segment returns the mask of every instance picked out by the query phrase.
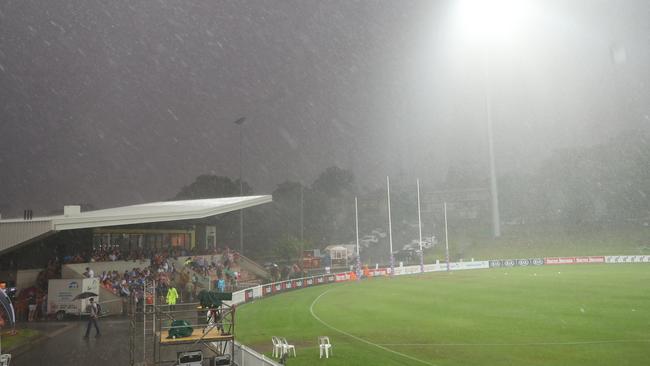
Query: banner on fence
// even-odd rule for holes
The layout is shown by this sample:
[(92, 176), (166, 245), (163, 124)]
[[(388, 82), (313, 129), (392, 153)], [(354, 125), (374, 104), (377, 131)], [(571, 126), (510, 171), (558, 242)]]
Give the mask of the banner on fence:
[(381, 268), (377, 269), (370, 269), (369, 271), (369, 275), (372, 277), (383, 276), (387, 276), (388, 274), (388, 269), (384, 268)]
[[(489, 268), (489, 261), (474, 261), (472, 262), (451, 262), (450, 265), (450, 270), (461, 270), (478, 269), (482, 269)], [(446, 270), (446, 264), (443, 264), (442, 267), (443, 270)]]
[(264, 288), (263, 289), (262, 294), (264, 296), (269, 295), (271, 294), (273, 290), (273, 286), (271, 285), (266, 285), (262, 287)]
[(605, 256), (605, 262), (608, 263), (650, 263), (650, 255), (626, 255), (624, 256)]
[(605, 263), (605, 256), (583, 256), (581, 257), (556, 257), (544, 258), (544, 263), (548, 265), (571, 264), (575, 264), (598, 263)]
[(522, 259), (502, 259), (492, 260), (488, 261), (490, 268), (510, 267), (521, 266), (525, 267), (526, 266), (538, 266), (544, 264), (544, 258), (524, 258)]

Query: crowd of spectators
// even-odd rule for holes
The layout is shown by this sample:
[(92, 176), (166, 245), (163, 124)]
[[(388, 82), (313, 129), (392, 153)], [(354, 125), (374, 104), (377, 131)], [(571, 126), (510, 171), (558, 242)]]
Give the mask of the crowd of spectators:
[(239, 254), (226, 247), (224, 250), (218, 249), (203, 249), (195, 248), (189, 249), (181, 247), (174, 247), (164, 250), (160, 250), (137, 248), (126, 252), (121, 250), (119, 245), (109, 244), (102, 244), (89, 251), (73, 254), (69, 254), (62, 257), (62, 264), (77, 263), (110, 262), (111, 261), (143, 261), (146, 259), (153, 259), (157, 256), (177, 258), (179, 257), (192, 256), (215, 255), (223, 254), (231, 263), (238, 259)]
[(140, 248), (123, 253), (118, 245), (110, 245), (101, 245), (89, 252), (78, 253), (73, 255), (67, 255), (63, 257), (63, 264), (74, 263), (86, 263), (99, 262), (120, 261), (124, 260), (129, 261), (142, 261), (152, 256), (153, 252), (152, 250), (147, 251)]
[[(136, 300), (142, 299), (143, 293), (143, 287), (147, 280), (156, 280), (157, 285), (156, 293), (164, 298), (169, 287), (176, 286), (182, 298), (194, 300), (202, 285), (198, 276), (202, 276), (205, 280), (213, 282), (213, 288), (221, 291), (232, 290), (236, 288), (240, 273), (234, 266), (239, 262), (239, 254), (227, 248), (223, 251), (214, 250), (208, 255), (197, 255), (186, 258), (181, 268), (176, 268), (176, 254), (184, 254), (171, 251), (164, 251), (156, 253), (150, 253), (150, 266), (135, 267), (122, 273), (115, 270), (95, 273), (91, 267), (87, 267), (84, 273), (84, 277), (98, 277), (101, 286), (119, 296), (127, 297), (133, 292), (136, 296)], [(108, 253), (119, 254), (113, 251)], [(104, 258), (102, 255), (96, 258)]]
[[(126, 300), (133, 293), (138, 303), (145, 298), (144, 286), (147, 280), (155, 280), (157, 285), (156, 294), (164, 299), (169, 288), (174, 285), (184, 301), (194, 301), (205, 282), (210, 280), (213, 290), (224, 291), (235, 291), (241, 275), (238, 265), (240, 258), (238, 253), (228, 248), (221, 250), (199, 250), (171, 249), (157, 252), (141, 250), (130, 251), (126, 256), (117, 246), (105, 245), (88, 252), (52, 258), (45, 269), (37, 277), (36, 286), (24, 289), (16, 296), (15, 303), (18, 320), (33, 320), (47, 317), (47, 293), (49, 279), (61, 278), (61, 268), (63, 264), (74, 263), (89, 263), (84, 273), (84, 277), (98, 278), (102, 287)], [(94, 271), (92, 262), (135, 261), (134, 267), (125, 271), (109, 270), (98, 273)], [(177, 259), (182, 256), (187, 257), (181, 265), (177, 266)], [(145, 259), (150, 259), (150, 266), (145, 264)]]

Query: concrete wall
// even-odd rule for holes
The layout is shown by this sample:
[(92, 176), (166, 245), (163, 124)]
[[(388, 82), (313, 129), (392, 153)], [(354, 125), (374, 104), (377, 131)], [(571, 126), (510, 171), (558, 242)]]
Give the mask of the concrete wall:
[(104, 262), (81, 263), (67, 264), (62, 267), (62, 278), (66, 279), (69, 278), (80, 278), (82, 277), (86, 267), (90, 267), (94, 272), (95, 276), (99, 276), (104, 271), (111, 271), (115, 270), (120, 273), (124, 273), (124, 271), (133, 269), (134, 268), (144, 268), (150, 266), (150, 260), (147, 260), (141, 261), (126, 261)]
[(36, 281), (38, 274), (44, 269), (31, 269), (27, 270), (18, 270), (16, 273), (16, 286), (19, 290), (30, 287), (36, 285)]
[(108, 316), (121, 315), (123, 311), (127, 309), (128, 305), (127, 298), (123, 298), (118, 296), (114, 294), (110, 291), (101, 286), (100, 285), (99, 302), (102, 308), (102, 312), (108, 312)]

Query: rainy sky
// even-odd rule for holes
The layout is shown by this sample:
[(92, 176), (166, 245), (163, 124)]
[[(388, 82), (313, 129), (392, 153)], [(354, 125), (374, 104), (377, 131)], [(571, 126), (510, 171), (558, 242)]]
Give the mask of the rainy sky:
[(99, 208), (171, 198), (198, 175), (209, 173), (236, 178), (239, 173), (239, 127), (231, 122), (246, 116), (243, 126), (243, 177), (259, 193), (270, 194), (277, 184), (287, 179), (311, 183), (320, 172), (333, 165), (352, 170), (361, 187), (377, 187), (390, 175), (398, 180), (433, 182), (443, 179), (448, 166), (460, 163), (487, 168), (486, 97), (491, 102), (497, 165), (500, 174), (513, 169), (531, 169), (557, 148), (596, 144), (626, 130), (650, 125), (650, 4), (647, 0), (529, 1), (533, 10), (505, 42), (476, 42), (459, 34), (457, 1), (280, 1), (158, 0), (125, 1), (83, 0), (51, 1), (5, 0), (0, 3), (0, 210), (5, 218), (29, 207), (42, 215), (69, 203), (90, 203)]

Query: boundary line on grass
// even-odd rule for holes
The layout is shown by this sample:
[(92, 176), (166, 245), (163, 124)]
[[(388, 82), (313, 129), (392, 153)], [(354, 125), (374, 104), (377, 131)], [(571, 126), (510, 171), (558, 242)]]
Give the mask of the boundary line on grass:
[(505, 346), (511, 347), (516, 346), (521, 346), (525, 347), (530, 346), (560, 346), (583, 345), (608, 344), (625, 343), (650, 343), (650, 339), (641, 339), (637, 340), (613, 340), (591, 341), (560, 342), (548, 342), (526, 343), (446, 343), (448, 344), (442, 343), (437, 344), (435, 343), (424, 343), (402, 344), (379, 344), (382, 346), (393, 346), (416, 347), (462, 347), (473, 346), (482, 347)]
[(359, 337), (337, 328), (329, 324), (316, 315), (314, 311), (314, 306), (320, 299), (323, 296), (333, 289), (322, 292), (310, 305), (310, 313), (315, 319), (325, 326), (339, 333), (359, 341), (386, 351), (426, 365), (434, 366), (434, 364), (418, 359), (414, 357), (391, 349), (386, 347), (392, 346), (403, 347), (500, 347), (524, 347), (547, 346), (564, 346), (585, 345), (608, 344), (633, 343), (650, 343), (650, 339), (626, 340), (612, 340), (590, 341), (558, 342), (543, 342), (521, 343), (442, 343), (438, 344), (434, 343), (422, 343), (400, 344), (395, 343), (387, 344), (378, 344)]
[(322, 324), (327, 327), (337, 332), (354, 339), (372, 346), (379, 348), (383, 350), (406, 358), (426, 365), (435, 366), (435, 364), (430, 363), (408, 355), (397, 351), (392, 350), (382, 345), (371, 342), (365, 339), (361, 338), (339, 329), (332, 326), (321, 319), (315, 314), (314, 310), (314, 306), (320, 298), (331, 290), (331, 289), (322, 293), (314, 300), (310, 306), (310, 312), (313, 317)]

